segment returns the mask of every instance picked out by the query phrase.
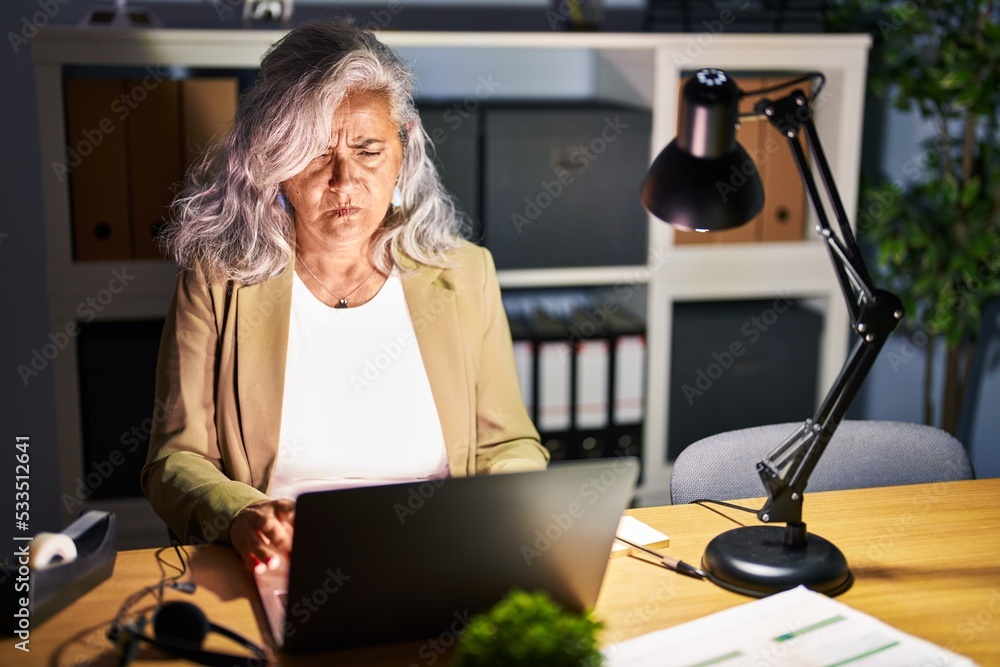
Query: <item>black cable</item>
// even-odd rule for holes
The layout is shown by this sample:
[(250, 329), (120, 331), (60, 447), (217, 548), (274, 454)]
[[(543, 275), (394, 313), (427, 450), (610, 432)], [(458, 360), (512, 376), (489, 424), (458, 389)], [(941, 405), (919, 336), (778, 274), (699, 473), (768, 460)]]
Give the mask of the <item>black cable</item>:
[[(180, 565), (176, 565), (165, 560), (162, 555), (166, 548), (159, 549), (156, 553), (157, 562), (160, 563), (162, 579), (164, 585), (174, 584), (180, 581), (188, 571), (188, 565), (186, 557), (186, 552), (183, 551), (178, 544), (171, 545), (177, 556)], [(167, 577), (163, 567), (168, 567), (177, 571), (177, 574)]]
[(741, 506), (726, 502), (712, 499), (698, 499), (691, 501), (691, 504), (697, 504), (702, 505), (709, 504), (715, 504), (729, 508), (738, 510), (754, 514), (756, 514), (758, 510)]
[(826, 77), (822, 72), (814, 71), (793, 79), (777, 84), (763, 88), (754, 90), (746, 91), (740, 90), (743, 96), (757, 95), (772, 92), (786, 88), (796, 84), (805, 82), (816, 78), (820, 81), (809, 96), (809, 100), (812, 101), (819, 95), (826, 82)]
[[(133, 593), (126, 598), (119, 609), (109, 632), (109, 638), (121, 632), (122, 622), (129, 611), (136, 606), (148, 595), (153, 594), (157, 601), (157, 606), (162, 606), (164, 598), (164, 589), (168, 587), (190, 593), (194, 591), (194, 582), (184, 582), (180, 581), (189, 571), (186, 554), (178, 545), (174, 543), (173, 548), (181, 565), (172, 564), (163, 558), (163, 554), (167, 547), (157, 550), (156, 558), (161, 570), (161, 578), (159, 582), (145, 587)], [(176, 570), (177, 574), (166, 576), (165, 568)]]

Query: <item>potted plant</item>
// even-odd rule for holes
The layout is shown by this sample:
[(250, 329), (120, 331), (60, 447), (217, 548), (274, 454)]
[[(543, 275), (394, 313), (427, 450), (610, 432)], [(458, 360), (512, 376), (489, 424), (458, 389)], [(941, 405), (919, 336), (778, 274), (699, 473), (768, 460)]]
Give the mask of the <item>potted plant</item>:
[(527, 593), (521, 590), (513, 590), (490, 610), (473, 618), (460, 636), (452, 664), (456, 667), (508, 667), (515, 664), (521, 667), (599, 667), (602, 663), (596, 636), (601, 626), (587, 611), (576, 613), (565, 610), (544, 592)]
[[(926, 358), (923, 385), (924, 421), (955, 433), (984, 305), (1000, 293), (1000, 134), (998, 130), (998, 103), (1000, 99), (1000, 6), (996, 0), (847, 0), (836, 9), (833, 24), (839, 28), (870, 31), (874, 37), (869, 80), (871, 93), (901, 110), (916, 109), (935, 131), (922, 145), (923, 150), (901, 167), (903, 176), (895, 180), (877, 176), (865, 179), (858, 218), (859, 237), (877, 246), (884, 283), (901, 297), (905, 305), (912, 344), (886, 356), (894, 368), (921, 350)], [(941, 348), (945, 357), (943, 382), (936, 380), (934, 358)]]

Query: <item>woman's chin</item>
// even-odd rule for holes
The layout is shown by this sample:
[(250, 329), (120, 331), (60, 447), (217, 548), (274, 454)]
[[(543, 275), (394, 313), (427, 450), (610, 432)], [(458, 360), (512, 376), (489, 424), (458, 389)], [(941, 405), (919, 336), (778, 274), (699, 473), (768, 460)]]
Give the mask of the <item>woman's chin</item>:
[(372, 237), (380, 226), (381, 222), (373, 224), (371, 216), (367, 215), (365, 211), (359, 210), (356, 214), (348, 216), (327, 216), (319, 222), (312, 225), (305, 225), (315, 233), (309, 235), (319, 236), (330, 241), (346, 242), (364, 240)]

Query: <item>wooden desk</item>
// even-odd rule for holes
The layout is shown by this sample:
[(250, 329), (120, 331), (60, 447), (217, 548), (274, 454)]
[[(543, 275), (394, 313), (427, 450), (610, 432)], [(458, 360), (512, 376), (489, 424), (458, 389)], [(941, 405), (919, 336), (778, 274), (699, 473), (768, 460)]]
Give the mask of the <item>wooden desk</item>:
[[(983, 665), (1000, 665), (1000, 479), (807, 494), (805, 516), (811, 530), (835, 542), (845, 553), (856, 578), (853, 588), (836, 599), (913, 634), (970, 657)], [(745, 602), (749, 599), (629, 557), (611, 560), (595, 612), (605, 623), (605, 645), (694, 619)], [(15, 650), (11, 639), (0, 640), (0, 664), (55, 665), (114, 665), (116, 661), (104, 634), (124, 597), (160, 578), (154, 549), (120, 553), (111, 579), (31, 633), (31, 654)], [(255, 640), (262, 640), (264, 622), (251, 578), (228, 547), (188, 547), (198, 591), (191, 597), (172, 591), (169, 599), (189, 599), (202, 607), (212, 622), (236, 629)], [(726, 510), (721, 514), (702, 507), (692, 505), (630, 510), (633, 515), (670, 535), (668, 554), (696, 564), (710, 538), (740, 522), (754, 522), (752, 515)], [(430, 641), (303, 657), (278, 655), (279, 664), (401, 665), (407, 667), (446, 663), (438, 648), (452, 643), (453, 637), (444, 634), (435, 644)], [(215, 650), (236, 651), (226, 640), (213, 640)], [(137, 662), (165, 667), (176, 663), (159, 660)], [(153, 658), (156, 654), (146, 648), (141, 656)]]

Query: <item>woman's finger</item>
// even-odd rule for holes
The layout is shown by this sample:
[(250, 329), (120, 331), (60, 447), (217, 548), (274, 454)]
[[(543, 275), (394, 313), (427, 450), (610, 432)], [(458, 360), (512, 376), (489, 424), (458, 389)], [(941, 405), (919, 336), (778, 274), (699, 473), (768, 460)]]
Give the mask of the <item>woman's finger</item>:
[[(281, 518), (275, 513), (271, 513), (264, 517), (259, 528), (260, 533), (267, 543), (268, 551), (280, 555), (289, 553), (292, 545), (292, 528), (291, 524)], [(269, 567), (273, 567), (269, 563)]]
[(269, 501), (249, 506), (240, 512), (234, 520), (230, 532), (230, 541), (246, 563), (255, 573), (262, 573), (269, 569), (275, 569), (281, 564), (281, 560), (290, 551), (292, 536), (292, 522), (294, 518), (294, 502), (287, 500), (281, 501)]

